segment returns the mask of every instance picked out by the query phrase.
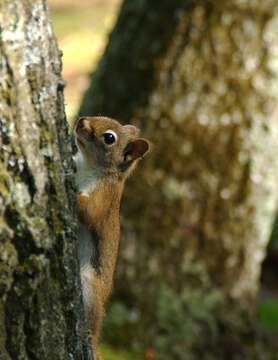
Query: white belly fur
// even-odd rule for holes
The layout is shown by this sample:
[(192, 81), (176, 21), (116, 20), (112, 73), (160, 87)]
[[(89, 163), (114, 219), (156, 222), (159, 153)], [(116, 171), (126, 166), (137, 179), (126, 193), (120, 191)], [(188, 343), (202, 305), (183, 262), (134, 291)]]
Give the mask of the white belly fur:
[[(91, 312), (93, 304), (93, 284), (92, 279), (94, 274), (94, 270), (92, 266), (91, 261), (93, 253), (93, 247), (92, 242), (91, 235), (87, 228), (80, 224), (79, 223), (78, 236), (78, 255), (80, 266), (80, 273), (84, 306), (85, 310), (85, 314), (88, 321), (88, 316)], [(86, 162), (81, 152), (80, 151), (73, 157), (77, 167), (76, 182), (79, 192), (81, 192), (83, 196), (88, 196), (96, 187), (98, 183), (98, 172), (91, 168)]]
[(90, 232), (84, 226), (80, 225), (78, 232), (78, 254), (80, 266), (80, 271), (82, 290), (85, 313), (87, 320), (93, 305), (93, 285), (92, 280), (94, 272), (91, 262), (93, 248), (92, 247), (92, 241)]

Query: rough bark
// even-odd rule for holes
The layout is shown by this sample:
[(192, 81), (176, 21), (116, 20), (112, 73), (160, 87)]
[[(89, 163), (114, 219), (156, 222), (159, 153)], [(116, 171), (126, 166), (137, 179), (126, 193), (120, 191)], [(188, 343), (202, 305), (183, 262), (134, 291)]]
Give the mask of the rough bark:
[(46, 0), (22, 1), (0, 0), (0, 194), (0, 360), (19, 359), (88, 359), (87, 340), (80, 294), (80, 288), (75, 246), (74, 189), (72, 178), (71, 146), (68, 137), (64, 110), (63, 95), (64, 82), (61, 77), (61, 61), (55, 38), (49, 20)]
[[(273, 91), (273, 60), (277, 46), (276, 39), (270, 29), (277, 14), (275, 1), (247, 1), (142, 1), (126, 0), (104, 55), (92, 79), (92, 84), (86, 95), (80, 111), (81, 115), (104, 114), (143, 127), (145, 136), (154, 142), (152, 155), (129, 184), (123, 209), (122, 247), (120, 254), (117, 288), (119, 294), (126, 296), (128, 305), (141, 304), (142, 313), (138, 317), (141, 322), (144, 314), (152, 319), (157, 310), (154, 300), (160, 283), (167, 284), (178, 294), (184, 297), (195, 323), (210, 322), (209, 316), (200, 320), (194, 312), (193, 295), (196, 288), (203, 288), (200, 298), (200, 314), (203, 304), (207, 313), (213, 313), (213, 306), (201, 302), (215, 289), (220, 290), (223, 297), (235, 300), (237, 308), (245, 309), (254, 306), (258, 287), (258, 281), (277, 201), (277, 178), (278, 172), (277, 149), (277, 111)], [(218, 358), (249, 358), (242, 348), (247, 344), (239, 339), (230, 348), (225, 341), (218, 343), (219, 349)], [(194, 339), (188, 346), (198, 358), (210, 358), (210, 349), (202, 349)], [(226, 316), (231, 311), (226, 304)], [(214, 309), (220, 305), (215, 301)]]

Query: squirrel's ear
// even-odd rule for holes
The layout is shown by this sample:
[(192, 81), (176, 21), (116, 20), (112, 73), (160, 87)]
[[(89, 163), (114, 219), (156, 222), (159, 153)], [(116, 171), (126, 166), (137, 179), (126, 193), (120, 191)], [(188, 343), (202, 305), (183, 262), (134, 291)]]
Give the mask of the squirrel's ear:
[(141, 138), (128, 143), (128, 144), (124, 150), (124, 157), (125, 161), (129, 161), (134, 160), (140, 157), (143, 157), (146, 152), (148, 151), (150, 146), (148, 141), (142, 138)]
[(132, 125), (131, 125), (127, 124), (129, 125), (124, 125), (123, 127), (126, 132), (127, 132), (132, 136), (138, 136), (140, 132), (140, 131), (136, 126)]

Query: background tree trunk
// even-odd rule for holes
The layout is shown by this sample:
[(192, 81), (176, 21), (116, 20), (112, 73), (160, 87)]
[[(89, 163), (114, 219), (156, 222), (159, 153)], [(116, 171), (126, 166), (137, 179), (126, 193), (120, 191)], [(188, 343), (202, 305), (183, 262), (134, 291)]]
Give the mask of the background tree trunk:
[[(230, 1), (144, 1), (126, 0), (123, 4), (118, 20), (106, 50), (92, 78), (92, 84), (87, 93), (80, 111), (81, 115), (102, 114), (139, 125), (144, 131), (144, 135), (154, 143), (152, 154), (129, 183), (123, 208), (122, 245), (117, 275), (116, 290), (119, 298), (125, 299), (130, 309), (139, 306), (138, 323), (150, 320), (146, 337), (150, 339), (151, 334), (166, 331), (160, 324), (163, 317), (161, 300), (164, 295), (165, 303), (173, 304), (170, 293), (162, 289), (166, 285), (183, 299), (186, 310), (177, 312), (177, 316), (185, 315), (183, 322), (191, 325), (180, 324), (183, 338), (172, 342), (185, 344), (186, 352), (176, 351), (177, 358), (209, 358), (218, 347), (217, 359), (247, 359), (258, 350), (251, 346), (246, 350), (247, 339), (233, 337), (233, 327), (241, 326), (238, 320), (224, 324), (224, 317), (234, 313), (227, 299), (235, 299), (234, 309), (251, 309), (255, 303), (261, 268), (277, 202), (277, 134), (278, 128), (273, 95), (273, 79), (270, 67), (278, 44), (270, 29), (276, 14), (274, 1), (263, 2), (258, 0), (248, 2)], [(213, 337), (213, 326), (222, 337)], [(220, 322), (215, 324), (212, 315), (219, 316)], [(222, 335), (226, 325), (229, 336)], [(216, 315), (215, 308), (224, 310)], [(207, 327), (201, 337), (204, 322)]]
[(72, 179), (71, 147), (67, 132), (64, 110), (60, 55), (48, 16), (46, 0), (23, 1), (0, 0), (0, 7), (0, 197), (0, 360), (33, 359), (87, 359), (87, 331), (82, 319), (83, 309), (80, 296), (76, 294), (80, 288), (75, 246), (74, 189)]

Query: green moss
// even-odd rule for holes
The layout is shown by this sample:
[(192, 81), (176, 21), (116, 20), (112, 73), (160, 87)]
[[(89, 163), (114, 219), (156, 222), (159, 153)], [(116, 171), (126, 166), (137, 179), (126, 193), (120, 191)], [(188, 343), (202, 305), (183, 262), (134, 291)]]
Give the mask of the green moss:
[(15, 95), (13, 91), (11, 90), (12, 86), (11, 81), (7, 81), (6, 83), (1, 83), (0, 96), (2, 102), (7, 104), (10, 106), (12, 106), (14, 104), (15, 100)]
[(40, 148), (42, 148), (50, 144), (50, 143), (52, 139), (52, 135), (49, 130), (43, 129), (45, 130), (41, 131), (40, 138)]
[(8, 195), (10, 191), (9, 185), (9, 175), (5, 171), (1, 171), (0, 175), (1, 179), (0, 186), (0, 192), (4, 197)]
[(6, 292), (9, 288), (12, 283), (13, 279), (13, 272), (18, 262), (18, 257), (16, 249), (11, 242), (8, 241), (9, 235), (6, 229), (1, 228), (0, 237), (0, 296)]

